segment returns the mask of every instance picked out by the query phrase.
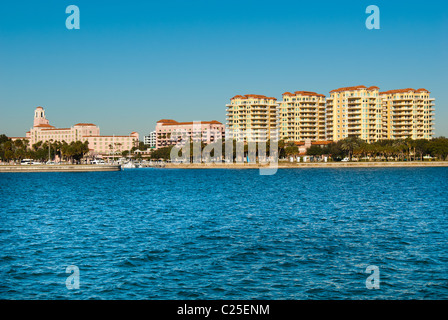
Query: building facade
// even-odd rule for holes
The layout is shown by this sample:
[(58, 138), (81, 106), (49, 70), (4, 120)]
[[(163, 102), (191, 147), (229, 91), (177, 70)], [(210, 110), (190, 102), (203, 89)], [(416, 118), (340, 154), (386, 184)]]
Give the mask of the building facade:
[(230, 99), (231, 103), (226, 105), (227, 113), (226, 117), (228, 130), (225, 138), (246, 142), (250, 141), (255, 142), (263, 142), (268, 140), (273, 137), (277, 137), (277, 108), (278, 104), (276, 98), (259, 95), (248, 94), (246, 95), (237, 95)]
[(225, 127), (222, 123), (215, 120), (209, 121), (185, 122), (180, 122), (170, 119), (162, 119), (157, 122), (155, 131), (156, 135), (156, 149), (157, 149), (173, 145), (183, 145), (189, 141), (194, 142), (200, 141), (208, 144), (216, 141), (225, 139)]
[(151, 148), (155, 148), (156, 146), (156, 131), (153, 131), (149, 133), (149, 135), (144, 136), (144, 144), (149, 146)]
[(283, 93), (283, 100), (279, 102), (277, 117), (277, 124), (279, 131), (280, 139), (286, 141), (306, 141), (304, 140), (318, 141), (326, 139), (325, 130), (325, 112), (326, 100), (325, 95), (307, 91), (297, 91), (293, 93), (287, 92)]
[(430, 98), (428, 90), (422, 88), (417, 90), (410, 88), (380, 92), (380, 96), (382, 101), (383, 113), (383, 124), (382, 139), (404, 139), (408, 138), (417, 139), (431, 139), (434, 135), (434, 98)]
[(369, 143), (382, 139), (382, 103), (379, 94), (379, 88), (375, 86), (368, 87), (362, 86), (346, 87), (337, 89), (330, 91), (330, 96), (326, 102), (326, 140), (337, 141), (351, 136), (355, 136), (364, 140)]
[(33, 127), (26, 134), (26, 138), (29, 142), (30, 147), (34, 144), (40, 141), (44, 142), (51, 141), (64, 141), (69, 144), (75, 141), (88, 141), (91, 154), (98, 154), (105, 155), (115, 153), (120, 153), (125, 150), (129, 150), (134, 146), (138, 146), (139, 137), (138, 133), (134, 132), (127, 136), (121, 136), (117, 135), (109, 136), (101, 136), (99, 127), (91, 123), (79, 123), (69, 128), (57, 128), (51, 125), (45, 114), (45, 110), (41, 107), (36, 107), (34, 114), (34, 120)]
[(357, 137), (369, 143), (384, 139), (430, 139), (434, 137), (435, 108), (435, 99), (430, 97), (430, 92), (425, 89), (401, 89), (385, 91), (380, 93), (377, 86), (360, 86), (345, 87), (332, 90), (329, 97), (315, 92), (308, 91), (284, 92), (282, 101), (277, 102), (276, 98), (259, 95), (238, 95), (231, 98), (231, 103), (226, 105), (227, 129), (226, 138), (233, 138), (239, 141), (264, 141), (268, 139), (269, 133), (275, 129), (279, 135), (279, 139), (289, 142), (320, 141), (338, 141), (353, 136)]

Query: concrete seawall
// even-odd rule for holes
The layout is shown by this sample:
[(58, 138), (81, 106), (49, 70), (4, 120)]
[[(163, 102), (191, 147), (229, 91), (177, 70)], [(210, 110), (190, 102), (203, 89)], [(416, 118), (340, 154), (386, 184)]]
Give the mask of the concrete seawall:
[[(419, 162), (414, 162), (337, 162), (315, 163), (302, 163), (280, 162), (278, 164), (278, 169), (309, 168), (366, 168), (379, 167), (377, 168), (392, 167), (448, 167), (448, 161), (437, 161)], [(244, 163), (246, 164), (215, 164), (211, 163), (209, 164), (166, 164), (165, 168), (174, 169), (249, 169), (268, 168), (268, 165), (250, 164)]]
[(120, 171), (122, 166), (116, 165), (0, 165), (0, 173), (5, 172), (92, 172), (115, 171)]

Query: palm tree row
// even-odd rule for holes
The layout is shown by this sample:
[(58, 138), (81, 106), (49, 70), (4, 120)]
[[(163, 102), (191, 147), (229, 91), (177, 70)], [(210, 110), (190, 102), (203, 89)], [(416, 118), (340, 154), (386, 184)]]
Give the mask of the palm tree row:
[(345, 157), (369, 160), (370, 159), (382, 159), (386, 161), (390, 160), (399, 161), (410, 161), (423, 160), (425, 156), (430, 156), (442, 160), (446, 160), (448, 156), (448, 139), (444, 137), (435, 138), (430, 140), (421, 139), (415, 140), (411, 139), (391, 140), (382, 140), (372, 143), (368, 143), (357, 137), (349, 137), (337, 142), (334, 142), (322, 148), (318, 147), (313, 147), (307, 150), (307, 154), (315, 156), (328, 155), (337, 160)]
[(62, 161), (79, 162), (89, 151), (88, 142), (77, 141), (69, 143), (65, 142), (66, 141), (44, 142), (40, 141), (34, 144), (30, 147), (28, 147), (28, 140), (17, 140), (13, 141), (4, 135), (0, 135), (0, 160), (5, 161), (28, 159), (32, 159), (42, 161), (47, 161), (55, 158), (56, 154)]

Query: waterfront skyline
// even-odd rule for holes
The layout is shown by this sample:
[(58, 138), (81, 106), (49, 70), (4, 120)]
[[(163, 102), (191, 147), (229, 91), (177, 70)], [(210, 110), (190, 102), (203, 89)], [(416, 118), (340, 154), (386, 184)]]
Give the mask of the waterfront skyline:
[(199, 1), (185, 3), (174, 1), (169, 3), (135, 2), (134, 6), (125, 7), (113, 2), (105, 6), (76, 0), (81, 12), (81, 30), (65, 29), (65, 5), (51, 0), (42, 5), (25, 0), (5, 7), (0, 14), (0, 43), (5, 50), (0, 50), (0, 85), (1, 133), (19, 137), (33, 125), (22, 121), (29, 118), (29, 110), (41, 105), (51, 112), (50, 121), (63, 127), (86, 121), (100, 125), (104, 134), (121, 134), (136, 130), (142, 136), (154, 130), (157, 120), (167, 118), (188, 121), (213, 119), (225, 123), (225, 105), (233, 95), (250, 93), (272, 96), (280, 100), (283, 92), (301, 90), (318, 92), (327, 95), (336, 87), (363, 85), (379, 87), (381, 91), (403, 88), (426, 88), (436, 100), (435, 136), (448, 136), (448, 128), (444, 125), (448, 120), (446, 85), (447, 57), (446, 31), (448, 26), (446, 15), (447, 4), (430, 1), (423, 7), (415, 2), (389, 3), (380, 0), (375, 3), (381, 10), (381, 30), (366, 30), (365, 25), (367, 1), (338, 3), (324, 2), (319, 4), (283, 1), (273, 3), (257, 1), (214, 3)]

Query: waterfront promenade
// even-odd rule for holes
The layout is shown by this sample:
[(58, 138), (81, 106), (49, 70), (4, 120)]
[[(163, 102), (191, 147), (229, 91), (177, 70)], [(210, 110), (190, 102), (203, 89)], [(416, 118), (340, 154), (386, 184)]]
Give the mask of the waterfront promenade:
[(0, 173), (5, 172), (91, 172), (114, 171), (121, 171), (121, 165), (0, 165)]
[[(308, 162), (304, 163), (290, 162), (278, 162), (278, 169), (307, 168), (354, 168), (377, 167), (383, 168), (386, 167), (448, 167), (448, 161), (430, 161), (426, 162), (416, 161), (405, 162), (399, 161), (392, 161), (388, 162)], [(165, 168), (176, 169), (250, 169), (265, 168), (269, 167), (269, 164), (264, 165), (256, 164), (239, 163), (227, 164), (216, 164), (212, 163), (204, 164), (173, 164), (167, 163)]]

